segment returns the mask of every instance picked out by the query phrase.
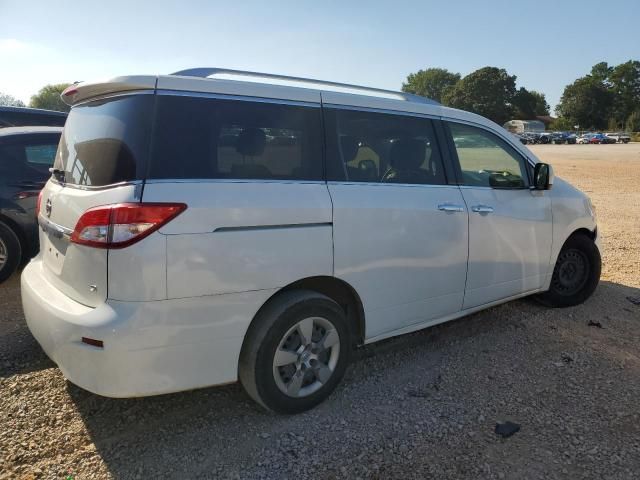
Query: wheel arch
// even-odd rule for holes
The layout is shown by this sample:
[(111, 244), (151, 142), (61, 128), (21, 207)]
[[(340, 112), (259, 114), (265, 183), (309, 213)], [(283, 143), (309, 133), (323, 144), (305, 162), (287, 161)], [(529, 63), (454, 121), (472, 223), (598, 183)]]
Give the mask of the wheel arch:
[(575, 230), (568, 235), (563, 244), (563, 245), (573, 236), (581, 234), (586, 236), (592, 240), (595, 240), (597, 236), (597, 228), (596, 228), (592, 231), (584, 227)]
[(330, 276), (315, 276), (297, 280), (281, 288), (267, 299), (253, 317), (245, 335), (245, 339), (251, 327), (263, 309), (278, 299), (282, 293), (297, 290), (315, 291), (332, 299), (344, 310), (347, 317), (353, 346), (357, 346), (363, 344), (365, 339), (366, 328), (363, 304), (359, 296), (353, 287), (343, 280)]
[(597, 226), (593, 228), (593, 230), (585, 226), (576, 226), (573, 228), (569, 229), (569, 233), (560, 241), (555, 244), (555, 237), (548, 269), (546, 277), (541, 290), (545, 291), (549, 289), (556, 262), (560, 253), (568, 241), (573, 237), (577, 235), (583, 235), (594, 241), (594, 242), (600, 251), (600, 246), (598, 240), (598, 235)]

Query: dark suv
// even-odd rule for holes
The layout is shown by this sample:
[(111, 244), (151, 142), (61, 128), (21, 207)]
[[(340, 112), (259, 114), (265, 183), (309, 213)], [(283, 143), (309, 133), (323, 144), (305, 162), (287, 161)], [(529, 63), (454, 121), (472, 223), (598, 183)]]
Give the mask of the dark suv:
[(38, 250), (38, 229), (35, 211), (38, 194), (50, 176), (49, 169), (53, 163), (62, 130), (60, 127), (9, 127), (0, 129), (0, 282), (6, 280), (22, 262), (36, 254)]

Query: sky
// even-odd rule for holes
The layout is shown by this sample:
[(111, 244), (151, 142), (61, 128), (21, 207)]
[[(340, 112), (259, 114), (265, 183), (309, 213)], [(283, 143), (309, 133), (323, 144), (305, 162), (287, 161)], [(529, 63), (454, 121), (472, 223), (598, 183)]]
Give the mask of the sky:
[(0, 0), (0, 92), (15, 96), (25, 102), (45, 84), (103, 79), (120, 75), (143, 74), (165, 74), (192, 67), (221, 67), (282, 74), (399, 90), (408, 73), (437, 66), (464, 75), (484, 66), (498, 66), (517, 76), (517, 85), (545, 93), (553, 109), (567, 84), (588, 73), (592, 65), (602, 61), (617, 65), (630, 59), (640, 60), (640, 0), (533, 1), (379, 1), (375, 0), (215, 1), (56, 0)]

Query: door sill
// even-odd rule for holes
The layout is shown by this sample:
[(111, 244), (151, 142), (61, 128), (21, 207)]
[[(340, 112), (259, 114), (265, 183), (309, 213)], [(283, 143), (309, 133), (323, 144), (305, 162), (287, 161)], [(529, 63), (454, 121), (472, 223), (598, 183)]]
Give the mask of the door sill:
[(389, 338), (410, 333), (453, 320), (472, 314), (479, 311), (517, 299), (541, 292), (543, 290), (539, 288), (484, 304), (465, 309), (442, 317), (410, 325), (388, 332), (376, 336), (365, 340), (365, 345)]

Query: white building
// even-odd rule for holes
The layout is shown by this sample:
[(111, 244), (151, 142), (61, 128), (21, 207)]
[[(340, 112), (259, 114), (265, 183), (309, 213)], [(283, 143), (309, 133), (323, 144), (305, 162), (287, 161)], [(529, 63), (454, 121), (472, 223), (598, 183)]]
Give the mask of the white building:
[(545, 132), (545, 125), (542, 121), (538, 120), (511, 120), (506, 122), (503, 126), (505, 129), (513, 133), (538, 132)]

